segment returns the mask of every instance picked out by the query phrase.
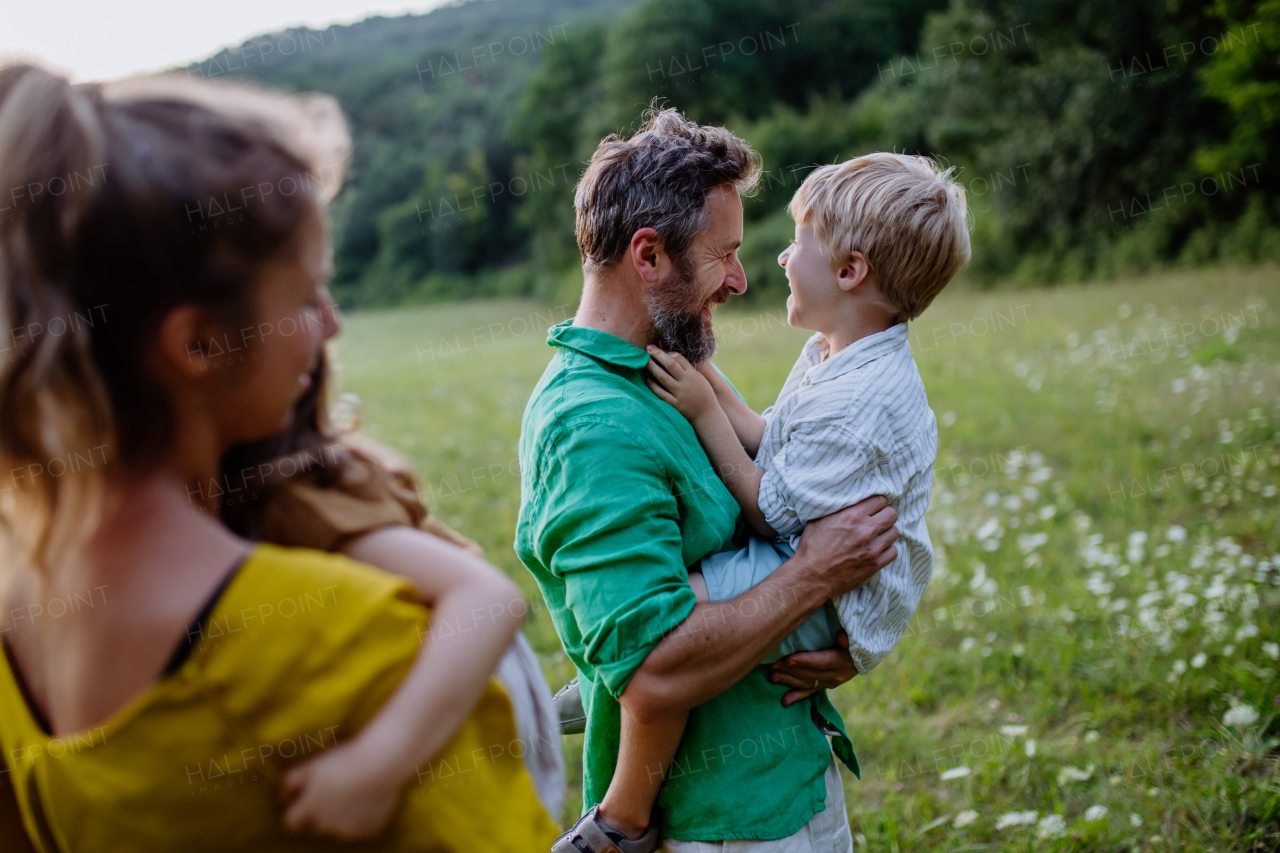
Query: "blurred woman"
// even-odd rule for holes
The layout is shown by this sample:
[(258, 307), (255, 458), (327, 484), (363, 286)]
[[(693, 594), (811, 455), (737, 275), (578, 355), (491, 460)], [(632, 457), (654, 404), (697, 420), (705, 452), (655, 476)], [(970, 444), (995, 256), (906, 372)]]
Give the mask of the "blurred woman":
[[(0, 490), (5, 620), (0, 668), (0, 738), (23, 823), (37, 851), (281, 851), (322, 849), (329, 843), (287, 831), (281, 799), (324, 789), (324, 779), (284, 780), (304, 759), (350, 747), (402, 683), (421, 696), (431, 685), (414, 662), (435, 621), (409, 583), (343, 556), (248, 542), (218, 520), (219, 462), (228, 449), (285, 431), (335, 324), (324, 316), (329, 253), (323, 221), (350, 145), (338, 109), (330, 98), (293, 98), (162, 77), (79, 87), (36, 67), (0, 68), (0, 186), (12, 189), (0, 228), (0, 470), (12, 472)], [(513, 746), (518, 740), (510, 703), (496, 682), (487, 682), (478, 706), (435, 756), (424, 754), (375, 848), (382, 850), (546, 850), (557, 832)], [(490, 603), (506, 605), (511, 588), (497, 584)], [(383, 731), (373, 746), (388, 751), (400, 742)], [(441, 659), (435, 683), (447, 690), (448, 662)]]
[[(289, 429), (277, 436), (231, 449), (222, 461), (223, 519), (232, 530), (249, 539), (343, 553), (412, 581), (443, 630), (430, 633), (414, 669), (431, 673), (434, 659), (448, 653), (448, 672), (420, 678), (428, 687), (415, 695), (413, 674), (359, 736), (354, 747), (326, 752), (291, 771), (285, 782), (295, 800), (286, 819), (346, 838), (367, 836), (380, 830), (400, 790), (380, 780), (393, 776), (399, 756), (388, 752), (359, 757), (364, 742), (378, 742), (380, 729), (407, 738), (419, 753), (433, 756), (460, 726), (494, 674), (512, 703), (519, 737), (515, 748), (533, 779), (541, 801), (551, 815), (559, 815), (564, 799), (565, 774), (557, 713), (538, 659), (523, 633), (517, 631), (513, 642), (504, 625), (525, 612), (525, 602), (512, 585), (503, 606), (492, 606), (491, 581), (504, 576), (484, 561), (480, 545), (430, 516), (419, 495), (419, 481), (403, 457), (355, 430), (358, 413), (345, 403), (347, 424), (340, 429), (331, 424), (327, 402), (328, 368), (323, 356), (297, 405)], [(386, 766), (377, 774), (350, 772), (350, 767), (376, 769), (379, 761)], [(336, 319), (336, 305), (323, 308)]]

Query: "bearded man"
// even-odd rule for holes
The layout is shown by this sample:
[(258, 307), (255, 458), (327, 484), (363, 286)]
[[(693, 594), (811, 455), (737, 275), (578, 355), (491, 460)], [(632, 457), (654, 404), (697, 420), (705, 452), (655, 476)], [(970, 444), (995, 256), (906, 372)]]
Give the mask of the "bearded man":
[(702, 850), (697, 844), (727, 842), (721, 849), (799, 851), (849, 838), (842, 788), (828, 736), (849, 742), (824, 691), (851, 679), (857, 672), (846, 648), (800, 653), (763, 667), (759, 661), (825, 600), (859, 586), (892, 557), (884, 535), (897, 515), (875, 497), (808, 525), (797, 554), (762, 583), (730, 602), (696, 602), (686, 569), (707, 555), (735, 547), (745, 530), (736, 501), (720, 482), (688, 421), (646, 387), (647, 345), (682, 354), (694, 365), (708, 361), (715, 347), (711, 310), (748, 287), (737, 253), (743, 234), (742, 194), (752, 192), (760, 175), (759, 158), (746, 143), (723, 128), (697, 126), (673, 110), (651, 112), (644, 127), (630, 139), (612, 135), (601, 142), (576, 190), (576, 233), (583, 260), (584, 290), (576, 317), (551, 329), (548, 342), (556, 352), (528, 402), (520, 440), (522, 494), (515, 550), (539, 584), (566, 652), (577, 668), (586, 723), (583, 763), (583, 814), (600, 825), (589, 833), (603, 849), (629, 851), (653, 835), (599, 809), (617, 766), (623, 717), (650, 724), (689, 714), (683, 741), (669, 772), (657, 804), (670, 851)]

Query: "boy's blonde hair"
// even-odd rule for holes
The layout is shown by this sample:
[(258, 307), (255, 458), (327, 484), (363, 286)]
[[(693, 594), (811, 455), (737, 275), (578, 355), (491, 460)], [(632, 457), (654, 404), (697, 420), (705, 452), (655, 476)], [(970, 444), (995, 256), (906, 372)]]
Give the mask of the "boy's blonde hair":
[(875, 275), (881, 294), (898, 309), (901, 321), (918, 317), (971, 256), (965, 192), (950, 168), (943, 170), (927, 157), (878, 152), (818, 168), (807, 177), (789, 203), (788, 210), (797, 223), (810, 226), (824, 246), (833, 266), (842, 267), (854, 251), (862, 251)]

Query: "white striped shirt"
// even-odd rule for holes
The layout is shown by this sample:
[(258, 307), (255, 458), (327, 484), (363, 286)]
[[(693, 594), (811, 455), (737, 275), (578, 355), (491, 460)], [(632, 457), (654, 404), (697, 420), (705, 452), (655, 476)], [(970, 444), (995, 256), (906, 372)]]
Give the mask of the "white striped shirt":
[(857, 341), (824, 360), (827, 348), (821, 333), (807, 341), (774, 406), (764, 411), (766, 426), (755, 461), (763, 472), (758, 506), (773, 529), (796, 544), (805, 524), (879, 493), (898, 511), (898, 558), (858, 588), (832, 600), (850, 640), (850, 651), (861, 674), (875, 667), (899, 640), (918, 605), (932, 574), (933, 552), (925, 521), (937, 452), (937, 425), (907, 341), (905, 322)]

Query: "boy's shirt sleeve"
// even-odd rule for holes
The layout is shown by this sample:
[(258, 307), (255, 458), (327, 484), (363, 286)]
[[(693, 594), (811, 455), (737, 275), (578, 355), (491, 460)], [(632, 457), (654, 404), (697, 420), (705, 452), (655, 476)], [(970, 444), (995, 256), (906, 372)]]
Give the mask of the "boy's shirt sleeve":
[(885, 476), (876, 451), (872, 446), (837, 420), (822, 419), (800, 422), (794, 426), (762, 477), (758, 506), (772, 528), (783, 536), (798, 535), (809, 521), (828, 515), (876, 494), (893, 497), (897, 492)]
[(677, 502), (660, 461), (621, 425), (600, 419), (566, 425), (545, 446), (540, 472), (543, 479), (544, 524), (539, 536), (544, 565), (565, 581), (565, 603), (577, 625), (581, 640), (580, 656), (595, 672), (591, 675), (615, 697), (620, 696), (637, 668), (661, 638), (685, 620), (696, 604), (682, 560), (682, 542)]
[[(914, 486), (914, 481), (900, 482), (892, 475), (893, 461), (837, 420), (814, 420), (799, 422), (774, 458), (761, 483), (760, 507), (774, 529), (785, 536), (801, 533), (805, 524), (877, 494), (886, 496), (893, 505)], [(923, 520), (899, 541), (897, 558), (855, 590), (832, 599), (849, 639), (849, 650), (860, 673), (869, 672), (894, 648), (918, 606), (932, 574), (933, 554)], [(932, 467), (914, 475), (932, 481)]]
[(933, 565), (933, 552), (922, 520), (916, 537), (898, 540), (898, 557), (854, 590), (836, 597), (833, 603), (849, 638), (849, 651), (860, 673), (865, 674), (878, 665), (896, 645), (916, 611), (931, 577)]

